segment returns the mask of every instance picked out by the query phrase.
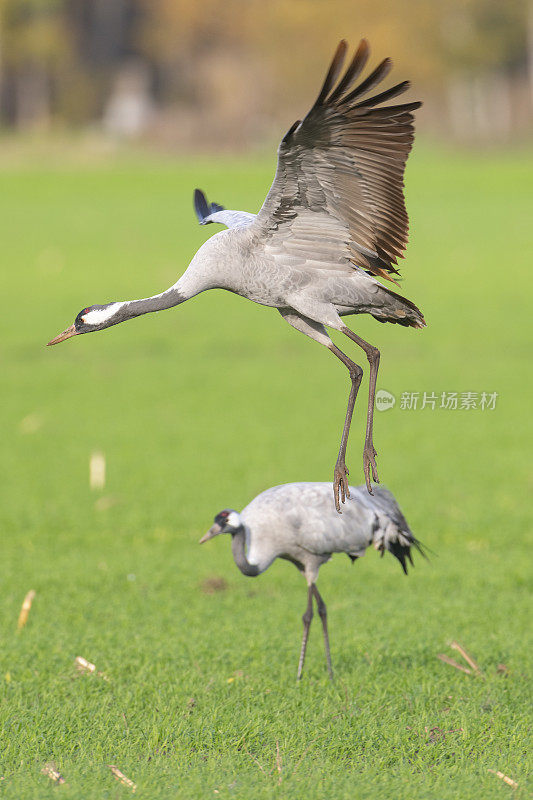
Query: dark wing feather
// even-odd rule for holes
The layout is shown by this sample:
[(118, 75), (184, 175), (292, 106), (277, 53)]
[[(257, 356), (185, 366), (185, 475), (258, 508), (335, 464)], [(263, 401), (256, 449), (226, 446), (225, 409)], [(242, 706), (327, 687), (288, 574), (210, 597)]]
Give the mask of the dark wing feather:
[(200, 189), (195, 189), (194, 196), (194, 208), (200, 224), (203, 225), (214, 223), (222, 224), (229, 228), (236, 227), (240, 227), (251, 224), (255, 219), (256, 215), (241, 211), (227, 210), (221, 205), (215, 202), (208, 203), (206, 196)]
[(214, 202), (208, 203), (204, 192), (197, 188), (194, 192), (194, 203), (195, 211), (199, 221), (203, 225), (212, 222), (209, 218), (211, 214), (224, 210), (224, 207)]
[(331, 103), (336, 102), (344, 93), (363, 70), (368, 60), (369, 54), (369, 47), (367, 42), (363, 39), (360, 43), (352, 61), (340, 82), (330, 96), (329, 101)]
[[(298, 247), (311, 252), (320, 235), (338, 243), (339, 255), (374, 274), (389, 278), (388, 273), (397, 273), (395, 266), (407, 247), (408, 221), (403, 192), (403, 179), (406, 161), (414, 138), (413, 113), (422, 103), (414, 102), (390, 106), (379, 106), (409, 89), (409, 82), (405, 81), (366, 99), (361, 99), (381, 83), (392, 67), (391, 59), (385, 59), (357, 87), (353, 85), (368, 61), (369, 47), (364, 39), (336, 87), (348, 46), (343, 41), (339, 44), (317, 100), (303, 121), (293, 125), (280, 143), (276, 176), (257, 220), (266, 232), (273, 250), (286, 243), (289, 251)], [(320, 234), (312, 232), (314, 221)]]

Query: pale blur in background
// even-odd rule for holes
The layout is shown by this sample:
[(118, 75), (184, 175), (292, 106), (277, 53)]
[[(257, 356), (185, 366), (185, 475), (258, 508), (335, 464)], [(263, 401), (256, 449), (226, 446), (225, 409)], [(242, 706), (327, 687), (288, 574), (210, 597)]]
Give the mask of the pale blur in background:
[(531, 138), (533, 114), (533, 3), (523, 0), (447, 0), (438, 4), (422, 0), (225, 0), (13, 0), (0, 0), (0, 121), (3, 130), (27, 140), (58, 138), (74, 132), (117, 143), (131, 142), (171, 151), (184, 149), (237, 150), (268, 145), (310, 106), (338, 39), (345, 37), (354, 48), (362, 35), (370, 40), (374, 62), (392, 55), (396, 68), (390, 80), (412, 79), (412, 97), (424, 99), (425, 106), (417, 118), (418, 128), (432, 138), (478, 147), (521, 143)]

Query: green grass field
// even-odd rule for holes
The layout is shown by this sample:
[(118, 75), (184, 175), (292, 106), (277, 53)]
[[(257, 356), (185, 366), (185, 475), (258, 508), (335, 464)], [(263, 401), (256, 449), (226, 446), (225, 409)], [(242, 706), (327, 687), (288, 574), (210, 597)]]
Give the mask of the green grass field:
[[(228, 207), (257, 209), (270, 182), (274, 162), (122, 160), (112, 164), (7, 168), (1, 172), (0, 214), (4, 289), (1, 314), (2, 420), (0, 663), (2, 741), (0, 795), (12, 798), (114, 798), (131, 796), (130, 789), (117, 783), (106, 765), (115, 764), (137, 784), (137, 797), (154, 798), (361, 798), (395, 800), (526, 797), (528, 730), (528, 515), (531, 418), (526, 366), (532, 348), (526, 290), (533, 254), (531, 235), (533, 158), (530, 154), (460, 155), (421, 148), (412, 156), (407, 175), (411, 236), (402, 290), (424, 310), (429, 327), (422, 331), (380, 325), (370, 318), (351, 318), (351, 326), (383, 351), (379, 386), (397, 395), (396, 407), (375, 417), (380, 479), (394, 491), (416, 535), (435, 552), (405, 579), (395, 559), (371, 553), (354, 565), (339, 555), (321, 570), (319, 586), (328, 605), (335, 683), (327, 682), (319, 620), (313, 624), (304, 680), (294, 683), (306, 586), (292, 565), (279, 561), (255, 581), (242, 576), (233, 563), (227, 536), (200, 547), (197, 542), (222, 507), (241, 508), (262, 489), (282, 482), (331, 479), (347, 396), (348, 378), (331, 354), (287, 326), (275, 312), (221, 291), (206, 293), (183, 306), (49, 349), (43, 346), (88, 304), (146, 296), (173, 284), (211, 228), (197, 227), (190, 197), (196, 184)], [(495, 409), (401, 409), (402, 392), (498, 392)], [(361, 396), (348, 452), (352, 483), (361, 483), (365, 398)], [(477, 659), (484, 677), (465, 674), (438, 660), (455, 638)], [(109, 474), (105, 491), (90, 491), (87, 466), (93, 449), (105, 452)], [(28, 589), (37, 592), (25, 629), (17, 631), (18, 611)], [(75, 656), (91, 660), (108, 678), (76, 675)], [(40, 771), (53, 760), (68, 784), (58, 788)], [(516, 792), (488, 770), (500, 770), (520, 784)]]

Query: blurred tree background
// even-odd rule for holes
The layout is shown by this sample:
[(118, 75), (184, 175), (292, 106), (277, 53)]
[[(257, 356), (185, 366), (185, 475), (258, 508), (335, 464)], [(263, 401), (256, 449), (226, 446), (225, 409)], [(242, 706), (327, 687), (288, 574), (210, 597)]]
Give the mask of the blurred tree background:
[(533, 3), (529, 0), (447, 0), (437, 4), (422, 0), (307, 0), (139, 0), (0, 0), (0, 122), (5, 130), (95, 128), (119, 139), (142, 139), (162, 146), (228, 148), (268, 142), (307, 109), (337, 42), (343, 36), (354, 46), (363, 35), (370, 40), (375, 61), (391, 54), (396, 64), (394, 79), (411, 78), (415, 94), (426, 102), (419, 126), (446, 139), (475, 142), (507, 142), (529, 137), (533, 115)]

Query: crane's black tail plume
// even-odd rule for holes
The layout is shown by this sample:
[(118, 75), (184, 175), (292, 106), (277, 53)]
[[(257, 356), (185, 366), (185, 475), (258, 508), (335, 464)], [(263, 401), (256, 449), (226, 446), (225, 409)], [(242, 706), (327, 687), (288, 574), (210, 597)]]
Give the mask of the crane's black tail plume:
[(196, 214), (201, 225), (210, 224), (213, 220), (208, 219), (210, 215), (216, 212), (224, 210), (224, 207), (216, 203), (208, 203), (205, 195), (201, 190), (197, 188), (194, 193), (194, 206)]
[(380, 309), (371, 311), (375, 319), (380, 322), (386, 322), (398, 324), (406, 327), (423, 328), (427, 326), (423, 315), (420, 309), (411, 301), (399, 294), (381, 285), (380, 288), (380, 296), (383, 300), (383, 304)]
[(389, 551), (400, 563), (404, 573), (408, 574), (407, 559), (413, 567), (411, 548), (415, 548), (427, 560), (422, 544), (413, 534), (394, 497), (385, 487), (373, 486), (374, 496), (369, 499), (376, 513), (376, 527), (373, 535), (375, 547), (384, 555), (385, 550)]
[(427, 561), (427, 557), (419, 540), (414, 537), (412, 533), (402, 532), (397, 532), (397, 536), (385, 536), (381, 545), (378, 546), (383, 556), (385, 548), (394, 555), (400, 563), (405, 574), (408, 574), (406, 558), (410, 562), (411, 566), (414, 566), (410, 547), (414, 547)]

